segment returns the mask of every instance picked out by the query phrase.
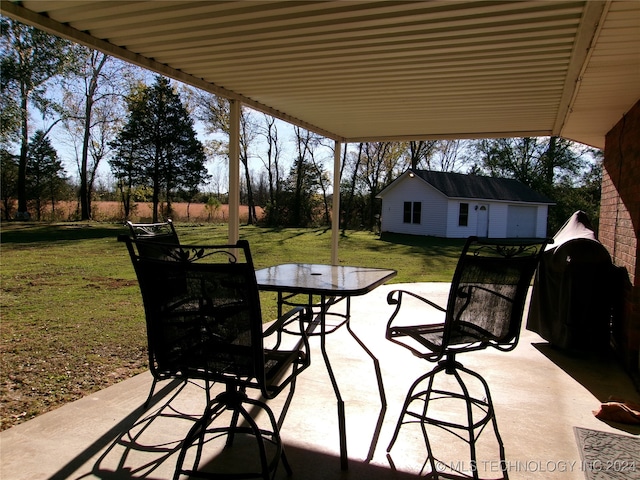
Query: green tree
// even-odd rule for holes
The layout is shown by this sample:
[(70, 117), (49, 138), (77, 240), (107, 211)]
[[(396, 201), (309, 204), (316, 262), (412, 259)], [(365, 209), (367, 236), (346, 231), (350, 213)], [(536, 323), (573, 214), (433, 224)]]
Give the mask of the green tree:
[(476, 164), (471, 168), (471, 172), (497, 177), (514, 178), (555, 201), (556, 205), (550, 208), (548, 220), (548, 231), (552, 234), (559, 229), (569, 216), (576, 210), (583, 210), (589, 214), (594, 224), (599, 210), (599, 181), (601, 168), (598, 159), (599, 152), (586, 146), (557, 137), (537, 137), (533, 138), (488, 139), (475, 141)]
[(19, 126), (20, 152), (18, 168), (17, 191), (18, 203), (17, 218), (28, 218), (26, 180), (29, 140), (29, 107), (33, 104), (46, 116), (53, 108), (53, 104), (46, 94), (50, 80), (68, 70), (73, 63), (73, 55), (70, 55), (72, 43), (34, 28), (6, 18), (0, 18), (1, 37), (0, 62), (2, 70), (2, 95), (10, 96), (12, 100), (6, 99), (2, 102), (9, 107), (6, 113), (9, 122), (7, 128)]
[(100, 52), (76, 46), (77, 72), (64, 83), (65, 126), (76, 146), (79, 184), (80, 219), (87, 220), (92, 217), (91, 204), (99, 166), (103, 159), (109, 156), (109, 144), (115, 137), (123, 116), (123, 97), (122, 92), (126, 91), (125, 82), (130, 78), (132, 69), (128, 66)]
[(576, 176), (586, 165), (585, 160), (574, 142), (555, 137), (526, 137), (520, 138), (486, 139), (475, 142), (476, 161), (480, 171), (495, 177), (513, 178), (518, 180), (530, 187), (548, 195), (553, 190), (553, 186), (560, 177), (567, 176)]
[(297, 126), (294, 129), (296, 144), (296, 154), (289, 174), (285, 182), (285, 189), (287, 196), (285, 202), (288, 220), (287, 224), (291, 226), (303, 227), (308, 226), (314, 221), (314, 212), (318, 204), (317, 197), (319, 182), (316, 169), (309, 157), (309, 152), (313, 150), (312, 144), (315, 140), (314, 134)]
[(282, 188), (283, 184), (281, 168), (281, 161), (282, 145), (278, 135), (278, 128), (275, 118), (263, 113), (263, 124), (258, 128), (258, 133), (264, 140), (266, 147), (264, 155), (259, 155), (266, 172), (268, 197), (264, 204), (267, 224), (273, 226), (278, 226), (281, 222), (281, 216), (280, 205), (282, 201)]
[(358, 181), (361, 186), (362, 197), (361, 210), (361, 223), (368, 228), (374, 228), (376, 224), (376, 214), (380, 212), (380, 201), (376, 199), (377, 194), (394, 180), (400, 172), (404, 170), (406, 165), (403, 161), (404, 145), (397, 142), (366, 142), (362, 151), (363, 159), (360, 163), (360, 167), (358, 175)]
[(34, 201), (38, 221), (41, 220), (44, 207), (47, 201), (51, 201), (52, 211), (55, 215), (55, 205), (65, 183), (64, 168), (61, 161), (46, 135), (42, 130), (37, 130), (33, 136), (29, 145), (28, 155), (29, 159), (27, 166), (27, 190), (29, 198)]
[(129, 219), (133, 209), (137, 186), (143, 183), (144, 175), (144, 168), (140, 157), (138, 154), (138, 147), (134, 129), (125, 127), (118, 135), (116, 141), (113, 142), (113, 146), (117, 151), (109, 161), (110, 167), (116, 181), (116, 189), (118, 190), (123, 207), (124, 218)]
[(165, 77), (157, 76), (154, 85), (140, 89), (131, 96), (128, 107), (129, 115), (126, 123), (114, 143), (117, 160), (109, 161), (116, 177), (122, 178), (130, 173), (130, 184), (145, 183), (152, 189), (153, 221), (158, 221), (158, 213), (160, 202), (164, 199), (167, 205), (167, 215), (171, 215), (171, 204), (173, 196), (179, 188), (192, 189), (194, 185), (202, 184), (206, 178), (205, 157), (203, 145), (196, 137), (193, 122), (178, 95)]
[(315, 178), (315, 182), (318, 190), (322, 195), (321, 199), (323, 211), (323, 219), (322, 223), (326, 225), (330, 225), (331, 221), (328, 189), (331, 184), (331, 179), (329, 173), (324, 166), (326, 159), (322, 153), (321, 147), (325, 147), (326, 151), (330, 150), (333, 154), (333, 146), (323, 145), (323, 137), (307, 131), (308, 141), (305, 141), (306, 155), (310, 168), (310, 173)]
[(205, 209), (208, 215), (208, 221), (212, 221), (212, 217), (216, 217), (218, 212), (221, 207), (221, 203), (218, 199), (213, 196), (209, 196), (205, 205)]
[[(363, 158), (362, 151), (363, 153), (364, 143), (358, 143), (358, 152), (349, 154), (348, 144), (344, 145), (341, 169), (341, 186), (340, 184), (342, 211), (340, 217), (342, 225), (343, 235), (352, 222), (353, 211), (356, 200), (356, 193), (357, 181), (360, 165)], [(350, 173), (347, 180), (346, 173)]]
[(407, 147), (407, 151), (411, 167), (414, 170), (421, 168), (429, 170), (431, 169), (431, 157), (435, 148), (437, 147), (438, 141), (409, 141)]
[(5, 220), (10, 220), (13, 210), (15, 207), (15, 200), (17, 193), (18, 163), (18, 158), (10, 153), (7, 149), (0, 147), (0, 190), (2, 197), (4, 216)]
[[(204, 124), (207, 133), (214, 134), (223, 133), (228, 140), (213, 140), (211, 150), (216, 156), (225, 155), (228, 159), (229, 151), (228, 139), (231, 131), (230, 110), (230, 104), (228, 100), (202, 91), (192, 91), (196, 107), (196, 115)], [(252, 224), (256, 223), (257, 219), (249, 162), (251, 148), (258, 135), (258, 127), (247, 108), (241, 108), (239, 140), (239, 158), (244, 168), (244, 181), (247, 195), (246, 202), (249, 210), (248, 223)]]
[[(344, 169), (341, 176), (343, 180), (341, 184), (342, 211), (341, 216), (342, 228), (375, 228), (378, 222), (380, 210), (380, 201), (375, 198), (378, 193), (399, 175), (403, 171), (411, 166), (412, 159), (419, 163), (425, 164), (426, 146), (421, 142), (369, 142), (357, 144), (357, 150), (348, 151), (346, 145), (343, 159)], [(423, 154), (417, 153), (420, 148)], [(416, 160), (419, 156), (421, 161)]]
[(599, 221), (602, 175), (602, 151), (593, 151), (594, 161), (589, 163), (587, 167), (579, 174), (575, 176), (563, 176), (554, 186), (552, 197), (556, 202), (555, 206), (550, 209), (548, 224), (551, 235), (559, 230), (569, 217), (576, 211), (580, 210), (586, 213), (593, 226), (597, 229)]

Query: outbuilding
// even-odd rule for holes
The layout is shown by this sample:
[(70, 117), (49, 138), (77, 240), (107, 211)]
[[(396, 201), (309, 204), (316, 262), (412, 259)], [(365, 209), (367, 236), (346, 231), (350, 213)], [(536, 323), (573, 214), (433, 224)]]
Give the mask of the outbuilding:
[(472, 235), (497, 238), (546, 238), (548, 206), (555, 204), (552, 200), (528, 187), (518, 180), (447, 172), (420, 170), (408, 170), (383, 190), (376, 196), (382, 199), (381, 232), (389, 232), (450, 238), (465, 238)]

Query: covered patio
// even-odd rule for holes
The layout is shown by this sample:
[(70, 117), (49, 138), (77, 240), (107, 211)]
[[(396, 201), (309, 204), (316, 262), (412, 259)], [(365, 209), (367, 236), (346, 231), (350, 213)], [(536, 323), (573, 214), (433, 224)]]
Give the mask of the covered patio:
[[(388, 459), (386, 452), (404, 397), (412, 381), (432, 366), (384, 339), (384, 326), (391, 307), (386, 304), (386, 293), (393, 288), (407, 287), (445, 304), (449, 283), (384, 285), (365, 296), (352, 298), (352, 327), (380, 360), (388, 404), (376, 446), (372, 446), (381, 410), (372, 363), (343, 328), (328, 338), (328, 347), (345, 401), (349, 470), (341, 471), (335, 397), (319, 353), (317, 338), (312, 339), (312, 367), (301, 375), (281, 434), (295, 478), (310, 480), (333, 479), (394, 479), (415, 478), (425, 459), (424, 443), (418, 430), (402, 434)], [(1, 456), (0, 477), (13, 480), (64, 479), (171, 479), (180, 442), (193, 420), (204, 408), (204, 395), (200, 387), (188, 384), (181, 392), (178, 383), (166, 381), (146, 411), (142, 408), (151, 384), (151, 375), (145, 373), (0, 433)], [(574, 428), (626, 436), (639, 444), (640, 427), (601, 421), (592, 414), (611, 396), (640, 402), (640, 395), (630, 378), (613, 358), (585, 354), (573, 355), (553, 349), (536, 334), (523, 330), (519, 345), (513, 352), (483, 351), (462, 355), (459, 360), (484, 375), (491, 387), (500, 432), (505, 445), (509, 478), (517, 480), (583, 479), (591, 457), (582, 457)], [(467, 451), (445, 441), (436, 446), (453, 463), (469, 468)], [(231, 466), (248, 463), (253, 456), (238, 443), (221, 457)], [(498, 461), (489, 454), (480, 462), (486, 478), (500, 477)], [(608, 467), (626, 475), (618, 478), (640, 478), (640, 467), (624, 469), (622, 462)], [(606, 468), (607, 456), (596, 457), (596, 468)], [(281, 399), (269, 402), (277, 416), (281, 410)], [(288, 478), (281, 465), (276, 478)], [(495, 441), (487, 430), (487, 444)], [(204, 452), (216, 450), (211, 444)]]
[[(232, 213), (239, 207), (239, 111), (242, 104), (335, 140), (334, 184), (339, 181), (341, 144), (351, 142), (557, 135), (606, 150), (604, 177), (609, 197), (602, 217), (612, 234), (603, 241), (617, 264), (625, 264), (629, 279), (620, 344), (625, 367), (638, 370), (640, 333), (638, 262), (638, 144), (640, 137), (640, 2), (623, 1), (470, 2), (186, 2), (1, 1), (2, 14), (231, 100), (233, 108), (230, 160), (230, 193)], [(340, 471), (334, 395), (320, 361), (301, 377), (281, 434), (295, 475), (305, 479), (370, 478), (412, 478), (421, 468), (425, 450), (420, 434), (400, 441), (388, 459), (385, 453), (403, 398), (412, 380), (431, 366), (384, 340), (387, 285), (353, 301), (353, 327), (380, 360), (388, 404), (376, 449), (371, 446), (380, 412), (370, 360), (356, 355), (346, 332), (336, 332), (329, 343), (347, 406), (348, 471)], [(190, 384), (172, 400), (173, 384), (164, 389), (147, 412), (141, 409), (152, 379), (146, 373), (1, 433), (2, 479), (74, 478), (171, 478), (177, 448), (190, 423), (188, 416), (199, 415), (205, 405), (201, 389)], [(595, 418), (592, 412), (611, 396), (639, 402), (638, 392), (618, 361), (608, 358), (569, 355), (552, 349), (538, 336), (525, 330), (515, 352), (480, 351), (462, 358), (490, 383), (512, 479), (584, 479), (585, 473), (575, 428), (627, 435), (640, 432), (622, 424), (609, 424)], [(410, 289), (432, 293), (444, 300), (447, 284), (413, 284)], [(333, 216), (332, 262), (338, 264), (338, 215)], [(237, 216), (230, 216), (229, 241), (238, 239)], [(462, 462), (468, 457), (451, 447), (451, 462)], [(487, 476), (498, 477), (495, 463), (487, 461)], [(339, 196), (334, 194), (333, 212), (340, 212)], [(637, 470), (622, 478), (640, 478)]]

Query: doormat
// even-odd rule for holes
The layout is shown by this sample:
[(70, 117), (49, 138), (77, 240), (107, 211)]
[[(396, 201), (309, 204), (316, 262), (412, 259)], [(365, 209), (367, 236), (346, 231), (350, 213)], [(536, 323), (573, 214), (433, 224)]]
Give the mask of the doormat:
[(581, 456), (581, 466), (587, 480), (640, 480), (640, 437), (611, 433), (577, 427), (573, 427)]

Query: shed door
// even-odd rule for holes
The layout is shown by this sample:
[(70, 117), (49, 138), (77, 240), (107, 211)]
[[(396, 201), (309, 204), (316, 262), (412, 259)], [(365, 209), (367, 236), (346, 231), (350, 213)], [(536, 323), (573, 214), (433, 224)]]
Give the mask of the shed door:
[(508, 207), (507, 226), (507, 237), (511, 238), (515, 237), (526, 238), (530, 238), (535, 237), (536, 227), (537, 207), (533, 206), (516, 206), (512, 205)]
[(476, 207), (477, 209), (477, 237), (488, 237), (488, 204), (480, 204)]

